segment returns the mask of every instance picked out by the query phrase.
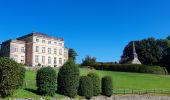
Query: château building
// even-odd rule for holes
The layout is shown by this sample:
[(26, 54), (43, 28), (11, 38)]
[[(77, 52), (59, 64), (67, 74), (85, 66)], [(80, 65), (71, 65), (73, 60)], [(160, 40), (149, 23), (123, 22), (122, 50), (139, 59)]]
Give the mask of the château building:
[(15, 40), (9, 40), (2, 42), (1, 47), (1, 56), (5, 57), (9, 57), (13, 59), (19, 63), (23, 63), (29, 66), (35, 66), (40, 65), (45, 66), (58, 67), (62, 66), (68, 59), (68, 48), (67, 50), (64, 46), (64, 39), (50, 36), (43, 33), (37, 32), (32, 32), (32, 33), (19, 37)]

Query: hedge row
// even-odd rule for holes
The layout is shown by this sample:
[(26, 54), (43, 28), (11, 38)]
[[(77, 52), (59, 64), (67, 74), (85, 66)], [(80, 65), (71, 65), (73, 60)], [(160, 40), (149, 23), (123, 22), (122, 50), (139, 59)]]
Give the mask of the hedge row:
[(90, 73), (86, 76), (84, 76), (80, 77), (80, 79), (78, 93), (80, 96), (84, 96), (85, 98), (89, 99), (94, 96), (98, 96), (98, 95), (102, 94), (109, 97), (112, 96), (113, 92), (113, 87), (112, 78), (110, 76), (106, 76), (101, 79), (103, 80), (100, 80), (100, 77), (95, 73)]
[(143, 65), (135, 64), (99, 64), (97, 63), (90, 66), (98, 70), (103, 70), (114, 71), (129, 72), (133, 72), (144, 73), (159, 74), (168, 74), (166, 68), (158, 66)]

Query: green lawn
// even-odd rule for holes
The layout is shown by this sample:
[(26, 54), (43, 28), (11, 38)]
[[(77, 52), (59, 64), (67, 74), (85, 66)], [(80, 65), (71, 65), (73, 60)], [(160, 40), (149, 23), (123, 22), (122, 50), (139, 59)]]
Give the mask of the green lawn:
[[(107, 75), (111, 76), (113, 80), (113, 84), (115, 89), (170, 89), (170, 76), (149, 74), (135, 73), (120, 72), (104, 71), (93, 70), (82, 68), (80, 70), (81, 75), (87, 75), (87, 73), (92, 72), (96, 72), (102, 79), (102, 77)], [(39, 98), (43, 96), (41, 96), (36, 94), (36, 87), (35, 83), (36, 83), (35, 79), (36, 75), (36, 72), (31, 71), (27, 70), (26, 72), (27, 88), (18, 90), (13, 94), (12, 98), (29, 98), (33, 97), (34, 98)], [(64, 96), (57, 94), (53, 97), (63, 98)], [(49, 97), (42, 97), (45, 98), (51, 98)], [(77, 98), (79, 98), (78, 96)], [(58, 70), (57, 71), (58, 73)]]

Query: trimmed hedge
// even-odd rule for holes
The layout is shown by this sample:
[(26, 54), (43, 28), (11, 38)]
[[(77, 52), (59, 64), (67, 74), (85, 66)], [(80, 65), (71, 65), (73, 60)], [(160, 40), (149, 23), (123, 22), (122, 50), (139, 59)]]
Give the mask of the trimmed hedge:
[(25, 75), (25, 71), (24, 71), (25, 69), (21, 67), (22, 66), (13, 60), (9, 58), (6, 58), (0, 57), (0, 97), (4, 98), (5, 97), (9, 96), (9, 95), (13, 94), (14, 90), (18, 89), (21, 85), (22, 86)]
[(78, 94), (81, 96), (84, 96), (85, 98), (90, 99), (92, 96), (93, 98), (93, 82), (91, 77), (87, 76), (83, 76), (80, 78), (80, 82), (79, 85), (80, 83), (79, 88)]
[(95, 73), (92, 73), (92, 72), (87, 75), (87, 76), (91, 77), (93, 84), (93, 96), (98, 96), (101, 92), (101, 81), (99, 76)]
[(90, 66), (98, 70), (102, 70), (115, 71), (128, 72), (132, 72), (145, 73), (160, 74), (167, 74), (167, 72), (166, 68), (158, 66), (143, 65), (137, 64), (100, 64), (96, 63), (96, 64)]
[(55, 93), (57, 85), (56, 81), (57, 82), (56, 78), (57, 79), (56, 71), (52, 68), (50, 67), (45, 67), (43, 68), (42, 68), (37, 71), (36, 80), (36, 84), (38, 88), (37, 87), (37, 92), (41, 95), (49, 96), (53, 96)]
[(79, 84), (79, 79), (80, 75), (78, 66), (75, 63), (72, 59), (69, 59), (60, 69), (58, 73), (57, 83), (58, 82), (57, 88), (57, 92), (63, 95), (68, 96), (72, 98), (73, 98), (77, 95)]
[(109, 97), (112, 96), (113, 92), (113, 87), (112, 78), (110, 76), (106, 76), (102, 78), (102, 94)]

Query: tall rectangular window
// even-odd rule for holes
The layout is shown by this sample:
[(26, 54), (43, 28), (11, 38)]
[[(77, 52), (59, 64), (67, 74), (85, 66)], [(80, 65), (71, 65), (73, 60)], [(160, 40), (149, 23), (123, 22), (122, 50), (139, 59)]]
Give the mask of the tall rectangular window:
[(48, 54), (51, 54), (51, 48), (48, 48)]
[(36, 42), (39, 42), (39, 39), (36, 39)]
[(62, 58), (59, 58), (59, 64), (62, 65)]
[(21, 63), (24, 63), (25, 61), (25, 57), (23, 56), (21, 56)]
[(42, 62), (44, 65), (45, 61), (45, 56), (42, 56)]
[(39, 46), (36, 46), (36, 52), (39, 52)]
[(25, 53), (25, 48), (23, 47), (21, 47), (21, 52), (24, 53)]
[(48, 41), (48, 44), (51, 44), (51, 41)]
[(54, 54), (57, 54), (57, 49), (54, 49)]
[(13, 59), (17, 62), (18, 60), (18, 55), (14, 55)]
[(45, 44), (45, 40), (41, 40), (43, 41), (41, 42)]
[(59, 49), (59, 55), (62, 55), (62, 49)]
[(35, 55), (35, 63), (38, 63), (39, 61), (39, 56), (37, 55)]
[(67, 57), (67, 52), (64, 52), (64, 57)]
[(45, 47), (42, 47), (42, 53), (45, 53)]
[(18, 48), (16, 47), (14, 47), (14, 52), (18, 52)]
[(51, 57), (48, 57), (48, 64), (51, 64)]
[(54, 64), (57, 64), (57, 59), (58, 58), (54, 57)]

